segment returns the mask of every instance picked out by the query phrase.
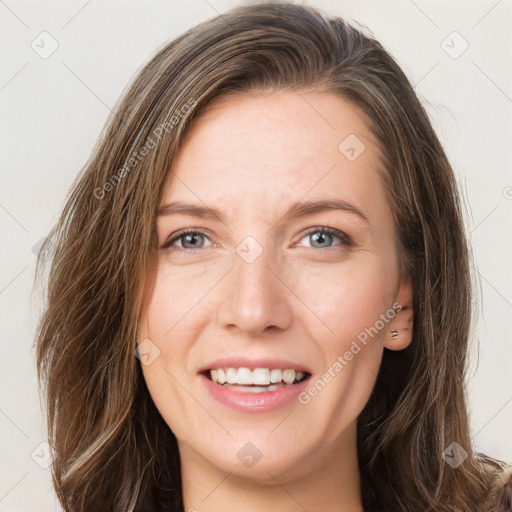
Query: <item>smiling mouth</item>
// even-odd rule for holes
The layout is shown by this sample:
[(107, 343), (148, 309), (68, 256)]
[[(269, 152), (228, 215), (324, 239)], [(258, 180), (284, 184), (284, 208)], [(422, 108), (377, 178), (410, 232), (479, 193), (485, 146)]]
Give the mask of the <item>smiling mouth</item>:
[(309, 373), (293, 370), (295, 369), (261, 368), (256, 368), (252, 370), (246, 367), (227, 367), (225, 368), (217, 368), (204, 371), (203, 375), (216, 384), (239, 391), (257, 393), (273, 391), (283, 387), (291, 386), (299, 383), (310, 377)]

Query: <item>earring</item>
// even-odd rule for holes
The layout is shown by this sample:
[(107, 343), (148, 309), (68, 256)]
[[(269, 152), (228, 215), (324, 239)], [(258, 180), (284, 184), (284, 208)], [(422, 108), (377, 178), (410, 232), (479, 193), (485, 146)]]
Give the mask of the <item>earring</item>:
[(391, 336), (392, 338), (396, 338), (398, 335), (398, 331), (396, 330), (392, 330), (391, 332)]

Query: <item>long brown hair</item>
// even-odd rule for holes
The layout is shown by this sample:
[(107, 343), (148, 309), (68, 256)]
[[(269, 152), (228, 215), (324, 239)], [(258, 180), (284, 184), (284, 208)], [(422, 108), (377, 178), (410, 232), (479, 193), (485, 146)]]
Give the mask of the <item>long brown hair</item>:
[[(490, 482), (480, 456), (472, 451), (467, 412), (465, 378), (472, 300), (468, 250), (453, 170), (421, 104), (401, 68), (374, 38), (339, 18), (330, 18), (314, 8), (290, 4), (273, 3), (239, 7), (201, 24), (166, 45), (140, 72), (115, 110), (87, 164), (73, 186), (59, 220), (42, 248), (37, 267), (51, 253), (45, 310), (37, 333), (36, 348), (40, 385), (45, 391), (49, 438), (54, 458), (52, 468), (54, 487), (64, 509), (68, 512), (182, 510), (180, 463), (176, 440), (154, 405), (145, 384), (138, 359), (134, 357), (145, 279), (156, 244), (155, 219), (166, 178), (185, 132), (213, 101), (230, 94), (257, 93), (286, 89), (332, 92), (350, 100), (366, 114), (381, 146), (400, 251), (413, 284), (414, 328), (412, 344), (402, 352), (385, 351), (373, 394), (358, 420), (358, 451), (364, 511), (487, 511), (492, 508)], [(454, 469), (442, 459), (443, 450), (454, 441), (469, 454), (460, 466)]]

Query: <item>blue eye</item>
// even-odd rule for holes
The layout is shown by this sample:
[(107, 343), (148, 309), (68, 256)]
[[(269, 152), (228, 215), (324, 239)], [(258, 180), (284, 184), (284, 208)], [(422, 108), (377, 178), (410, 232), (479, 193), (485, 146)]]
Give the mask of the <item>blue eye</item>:
[(338, 239), (341, 243), (341, 245), (350, 246), (351, 244), (350, 240), (347, 235), (340, 231), (332, 228), (324, 227), (315, 227), (308, 231), (306, 235), (302, 240), (309, 237), (311, 245), (310, 246), (314, 248), (324, 248), (328, 249), (332, 247), (333, 240)]
[[(199, 231), (189, 229), (174, 234), (162, 245), (162, 249), (171, 249), (176, 243), (176, 250), (183, 252), (188, 252), (209, 247), (213, 245), (206, 234)], [(301, 239), (303, 240), (309, 237), (310, 243), (309, 247), (320, 249), (331, 249), (335, 240), (338, 239), (341, 245), (348, 247), (352, 244), (348, 236), (338, 230), (327, 227), (315, 227), (310, 229), (306, 235)], [(208, 241), (209, 245), (204, 244)]]
[(171, 247), (174, 243), (180, 241), (182, 246), (178, 246), (178, 249), (185, 250), (189, 250), (200, 249), (204, 248), (204, 240), (208, 240), (208, 238), (205, 234), (198, 231), (190, 230), (186, 230), (178, 233), (171, 238), (166, 241), (162, 247), (163, 249), (167, 249)]

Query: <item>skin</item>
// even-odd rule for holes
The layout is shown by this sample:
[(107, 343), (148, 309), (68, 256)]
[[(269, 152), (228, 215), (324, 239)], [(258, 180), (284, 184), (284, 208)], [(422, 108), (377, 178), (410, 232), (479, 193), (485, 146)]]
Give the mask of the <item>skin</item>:
[[(157, 409), (179, 440), (185, 509), (207, 512), (245, 511), (278, 510), (283, 511), (314, 510), (351, 512), (362, 510), (356, 443), (356, 421), (374, 386), (384, 347), (395, 351), (405, 348), (411, 341), (411, 285), (401, 274), (392, 215), (382, 175), (379, 147), (362, 112), (350, 102), (330, 93), (281, 91), (273, 94), (241, 95), (218, 102), (202, 116), (187, 135), (173, 165), (164, 192), (162, 205), (179, 200), (220, 209), (226, 222), (179, 213), (157, 216), (159, 247), (147, 289), (148, 301), (141, 318), (140, 340), (148, 338), (161, 352), (151, 364), (142, 366), (145, 380)], [(273, 357), (302, 362), (312, 370), (312, 381), (319, 378), (346, 352), (360, 333), (371, 326), (397, 302), (404, 307), (305, 406), (297, 401), (273, 412), (247, 413), (234, 410), (212, 399), (197, 371), (222, 356)], [(350, 212), (340, 210), (320, 212), (296, 219), (283, 219), (284, 212), (292, 202), (341, 198), (361, 212), (369, 222)], [(365, 150), (352, 162), (337, 147), (351, 133), (365, 144)], [(245, 467), (236, 454), (247, 442), (255, 444), (263, 456), (252, 468)], [(263, 250), (250, 264), (235, 250), (247, 236), (254, 237), (248, 251)], [(341, 231), (351, 241), (348, 245), (336, 235), (322, 237), (307, 230), (325, 226)], [(162, 248), (171, 235), (187, 227), (205, 234), (179, 238), (167, 248)], [(390, 334), (394, 328), (400, 333), (396, 338)]]

